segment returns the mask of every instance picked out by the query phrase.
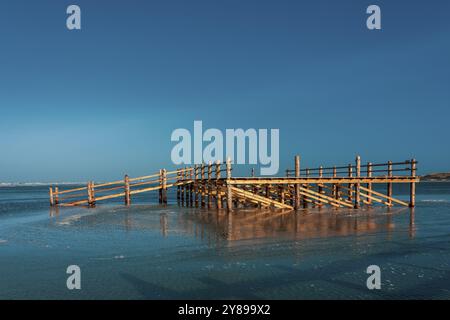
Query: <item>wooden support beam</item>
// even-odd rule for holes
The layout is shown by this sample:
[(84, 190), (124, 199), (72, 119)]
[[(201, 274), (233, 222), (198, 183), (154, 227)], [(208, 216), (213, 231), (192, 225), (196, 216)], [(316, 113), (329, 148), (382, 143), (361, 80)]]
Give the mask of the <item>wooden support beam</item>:
[(201, 207), (205, 207), (206, 202), (205, 199), (206, 195), (205, 188), (205, 165), (203, 162), (201, 165), (201, 181), (200, 186), (201, 184), (201, 190), (200, 197)]
[[(390, 198), (392, 197), (393, 191), (393, 187), (392, 182), (388, 182), (387, 185), (387, 191), (388, 201), (391, 205), (391, 201)], [(392, 177), (392, 161), (388, 161), (388, 177)]]
[[(410, 198), (409, 207), (414, 208), (415, 206), (415, 201), (416, 189), (415, 182), (411, 182), (410, 185)], [(416, 161), (417, 160), (413, 159), (411, 161), (411, 177), (415, 178), (416, 176)]]
[[(339, 197), (337, 195), (337, 186), (334, 182), (332, 185), (332, 195), (335, 199), (339, 199)], [(337, 176), (337, 170), (335, 165), (333, 168), (333, 178), (336, 178)]]
[(94, 185), (90, 180), (87, 185), (88, 201), (89, 208), (90, 207), (94, 207), (95, 205)]
[[(305, 201), (308, 199), (304, 196), (306, 195), (303, 195), (303, 208), (308, 208), (308, 203), (313, 203), (313, 201)], [(310, 172), (309, 168), (306, 168), (306, 178), (309, 178)], [(309, 188), (309, 184), (306, 184), (305, 187), (305, 189), (308, 189)]]
[[(189, 185), (185, 183), (184, 186), (185, 191), (184, 194), (184, 202), (187, 207), (189, 204)], [(184, 180), (185, 182), (189, 181), (189, 172), (188, 167), (185, 167), (184, 170)]]
[(199, 205), (199, 183), (198, 181), (199, 169), (197, 164), (195, 164), (194, 167), (194, 199), (195, 207), (198, 207)]
[(51, 187), (49, 187), (49, 192), (50, 202), (50, 206), (54, 206), (55, 205), (54, 203), (53, 188)]
[(344, 201), (339, 200), (325, 195), (325, 194), (313, 191), (312, 190), (301, 187), (300, 186), (300, 191), (306, 193), (309, 197), (319, 201), (320, 202), (328, 203), (329, 204), (337, 207), (340, 205), (345, 206), (351, 208), (354, 206)]
[[(357, 209), (360, 207), (360, 187), (361, 185), (359, 181), (355, 184), (355, 199), (354, 208)], [(356, 159), (356, 177), (359, 178), (360, 178), (361, 174), (361, 160), (360, 156), (357, 156)]]
[(55, 186), (54, 191), (54, 204), (57, 205), (59, 204), (59, 187), (57, 186)]
[[(297, 185), (294, 185), (295, 190), (294, 193), (294, 207), (297, 211), (300, 207), (300, 194), (299, 189), (300, 185), (296, 184)], [(296, 156), (295, 157), (295, 177), (298, 178), (300, 177), (300, 156), (298, 155)]]
[[(379, 192), (377, 192), (373, 190), (371, 190), (371, 193), (380, 197), (384, 198), (388, 200), (387, 203), (390, 206), (392, 206), (392, 202), (394, 202), (405, 206), (409, 206), (409, 204), (405, 202), (394, 198), (383, 194)], [(360, 189), (367, 192), (369, 191), (367, 188), (361, 187), (360, 188)]]
[(242, 189), (235, 187), (231, 187), (234, 196), (245, 198), (247, 200), (252, 200), (257, 203), (259, 202), (267, 206), (272, 206), (276, 208), (284, 209), (288, 209), (292, 210), (294, 208), (293, 207), (275, 200), (271, 199), (261, 196), (255, 194), (249, 191), (246, 191)]
[(229, 156), (226, 161), (226, 174), (227, 182), (226, 180), (227, 194), (227, 211), (230, 212), (231, 212), (233, 208), (232, 193), (232, 187), (230, 183), (230, 182), (232, 175), (231, 171), (232, 171), (231, 163), (231, 159)]
[(278, 188), (278, 194), (279, 202), (284, 204), (285, 200), (285, 198), (284, 185), (279, 185)]
[(211, 194), (212, 190), (212, 161), (209, 161), (208, 166), (207, 185), (207, 191), (208, 195), (207, 202), (207, 207), (210, 208), (212, 207), (212, 198)]
[[(194, 188), (192, 183), (191, 182), (188, 186), (189, 192), (189, 206), (192, 207), (193, 205), (193, 188)], [(189, 169), (189, 178), (192, 182), (193, 180), (193, 176), (194, 174), (193, 169), (191, 166)]]
[[(370, 162), (368, 162), (367, 167), (367, 177), (370, 178), (372, 177), (372, 163)], [(373, 195), (371, 193), (372, 187), (372, 183), (368, 182), (370, 183), (367, 183), (368, 194), (369, 196)], [(370, 198), (368, 198), (368, 203), (369, 205), (372, 204), (372, 199)]]
[(165, 205), (167, 205), (168, 201), (167, 200), (167, 173), (166, 169), (162, 169), (162, 203)]
[[(180, 205), (181, 195), (181, 187), (179, 184), (177, 187), (177, 204)], [(181, 176), (180, 172), (177, 172), (177, 182), (180, 182), (181, 180)]]
[(220, 190), (221, 168), (220, 170), (220, 166), (221, 164), (220, 160), (217, 160), (216, 163), (216, 171), (215, 175), (216, 179), (215, 187), (216, 201), (216, 205), (217, 209), (221, 209), (222, 207), (222, 196)]
[[(353, 185), (354, 184), (349, 183), (348, 186), (349, 191), (348, 192), (348, 199), (349, 201), (353, 201), (352, 196), (352, 192), (351, 192)], [(352, 171), (352, 166), (350, 163), (348, 166), (348, 177), (351, 178), (353, 176)]]
[(160, 169), (159, 172), (159, 183), (160, 187), (158, 192), (159, 196), (159, 200), (158, 198), (160, 204), (162, 204), (162, 179), (163, 181), (162, 176), (162, 169)]
[[(323, 166), (320, 166), (319, 169), (319, 178), (323, 178)], [(323, 187), (322, 185), (318, 185), (318, 190), (320, 194), (323, 194)], [(319, 208), (320, 206), (321, 208), (322, 204), (320, 201), (318, 204)]]
[(128, 175), (125, 175), (124, 180), (124, 195), (125, 205), (127, 205), (127, 206), (131, 204), (130, 190), (130, 186), (129, 179)]

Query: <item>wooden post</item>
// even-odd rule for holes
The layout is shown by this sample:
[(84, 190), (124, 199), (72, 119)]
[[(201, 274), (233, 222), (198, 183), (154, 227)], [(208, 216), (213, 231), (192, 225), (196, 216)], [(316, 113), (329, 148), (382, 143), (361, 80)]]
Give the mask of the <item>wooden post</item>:
[[(307, 198), (304, 194), (303, 196), (303, 208), (308, 208), (308, 205)], [(305, 174), (306, 176), (306, 178), (308, 178), (310, 174), (310, 172), (309, 168), (306, 168)], [(305, 187), (305, 189), (309, 189), (309, 184), (307, 183)]]
[(207, 202), (207, 207), (210, 208), (212, 207), (212, 198), (211, 194), (212, 190), (212, 161), (209, 161), (208, 165), (208, 169), (207, 176), (208, 177), (207, 182), (207, 191), (208, 195)]
[(185, 191), (184, 194), (184, 200), (187, 207), (189, 204), (189, 186), (190, 185), (186, 184), (189, 179), (189, 171), (188, 167), (185, 167), (184, 170), (184, 178), (185, 182), (184, 187)]
[[(367, 177), (370, 178), (372, 177), (372, 163), (370, 162), (368, 162), (367, 167)], [(371, 197), (372, 195), (372, 191), (371, 193), (372, 187), (372, 183), (368, 182), (370, 183), (367, 183), (367, 188), (369, 191), (367, 193), (368, 196)], [(367, 201), (370, 206), (372, 203), (372, 199), (370, 198), (367, 198)]]
[(220, 187), (220, 179), (221, 175), (220, 168), (220, 160), (217, 160), (216, 163), (216, 203), (217, 209), (221, 209), (222, 207), (222, 199)]
[(90, 180), (87, 184), (87, 189), (88, 201), (88, 205), (89, 207), (93, 207), (93, 203), (91, 189), (91, 182)]
[[(319, 169), (319, 178), (323, 178), (323, 166), (320, 166)], [(324, 194), (322, 185), (321, 183), (318, 187), (318, 192), (319, 194), (323, 194), (323, 192)], [(322, 207), (322, 202), (319, 202), (318, 205), (320, 207)]]
[(201, 207), (205, 207), (205, 166), (203, 162), (201, 165)]
[(193, 207), (193, 182), (192, 184), (193, 178), (193, 169), (191, 166), (189, 169), (189, 177), (191, 181), (191, 182), (188, 187), (189, 189), (189, 206)]
[(181, 201), (181, 205), (184, 206), (185, 204), (185, 194), (186, 190), (185, 185), (185, 168), (182, 168), (180, 173), (181, 179), (181, 183), (182, 183), (180, 187), (181, 187), (180, 194)]
[(159, 181), (160, 187), (158, 191), (159, 195), (159, 203), (162, 204), (162, 180), (163, 182), (162, 173), (162, 169), (160, 169), (159, 172)]
[[(298, 210), (300, 207), (300, 186), (299, 184), (295, 184), (294, 187), (295, 191), (294, 192), (294, 206), (295, 210)], [(297, 155), (295, 157), (295, 177), (298, 178), (300, 177), (300, 157), (301, 156)]]
[(195, 164), (194, 167), (194, 193), (195, 193), (194, 197), (195, 207), (198, 207), (199, 203), (199, 195), (198, 176), (198, 169), (199, 169), (197, 164)]
[(95, 206), (96, 204), (95, 191), (95, 185), (93, 181), (91, 181), (91, 194), (92, 206), (96, 207)]
[(127, 206), (131, 204), (130, 190), (129, 179), (128, 175), (125, 175), (124, 181), (125, 199), (125, 205), (127, 205)]
[[(335, 183), (333, 183), (332, 188), (332, 196), (336, 199), (338, 199), (337, 194), (337, 184)], [(336, 178), (337, 176), (337, 170), (335, 165), (333, 168), (333, 178)]]
[(357, 156), (356, 159), (356, 176), (358, 180), (358, 181), (355, 185), (355, 199), (354, 208), (357, 209), (360, 207), (360, 185), (361, 167), (361, 160), (360, 156)]
[(230, 181), (232, 173), (231, 160), (231, 159), (229, 156), (226, 161), (226, 175), (227, 181), (226, 179), (227, 191), (227, 211), (230, 212), (233, 210), (233, 206), (232, 191)]
[[(353, 185), (350, 183), (348, 185), (348, 199), (349, 201), (353, 201), (352, 193), (352, 189)], [(350, 163), (348, 166), (348, 175), (350, 179), (353, 176), (352, 171), (352, 166)]]
[(51, 187), (49, 187), (49, 192), (50, 202), (50, 206), (54, 206), (53, 190), (53, 188)]
[(162, 169), (162, 203), (166, 205), (167, 203), (167, 173), (166, 169)]
[[(177, 185), (177, 204), (180, 205), (180, 193), (181, 195), (180, 185)], [(177, 183), (180, 183), (181, 179), (180, 171), (177, 170)]]
[(278, 187), (278, 191), (279, 195), (278, 194), (279, 202), (284, 203), (285, 203), (285, 202), (284, 185), (280, 184)]
[[(415, 206), (415, 193), (416, 191), (415, 182), (412, 182), (410, 185), (410, 200), (409, 207), (414, 208)], [(411, 161), (411, 177), (415, 178), (416, 176), (416, 169), (417, 171), (416, 165), (416, 161), (417, 160), (413, 159)]]
[[(388, 182), (387, 187), (387, 195), (389, 198), (388, 197), (387, 201), (390, 207), (392, 205), (392, 201), (391, 199), (393, 191), (392, 184), (392, 182)], [(388, 161), (388, 177), (392, 177), (392, 161)]]
[(59, 189), (56, 185), (54, 193), (54, 201), (55, 205), (58, 205), (59, 203)]

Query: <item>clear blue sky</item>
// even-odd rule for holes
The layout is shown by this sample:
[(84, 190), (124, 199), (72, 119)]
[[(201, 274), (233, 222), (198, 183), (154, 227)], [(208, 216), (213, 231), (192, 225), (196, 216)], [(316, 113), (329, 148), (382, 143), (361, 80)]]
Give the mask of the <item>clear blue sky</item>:
[[(415, 156), (420, 162), (421, 172), (450, 171), (449, 125), (450, 111), (450, 1), (314, 0), (307, 1), (209, 0), (120, 1), (50, 0), (43, 1), (1, 0), (0, 6), (0, 181), (83, 181), (88, 179), (105, 180), (119, 178), (125, 172), (134, 176), (148, 173), (165, 166), (170, 168), (171, 132), (177, 128), (192, 128), (193, 120), (203, 120), (205, 128), (279, 128), (281, 168), (292, 165), (294, 154), (300, 153), (306, 166), (346, 164), (359, 153), (364, 161), (404, 160)], [(82, 31), (70, 31), (65, 28), (66, 9), (69, 4), (78, 4), (82, 10)], [(366, 7), (375, 3), (382, 8), (382, 31), (370, 31), (365, 27)]]

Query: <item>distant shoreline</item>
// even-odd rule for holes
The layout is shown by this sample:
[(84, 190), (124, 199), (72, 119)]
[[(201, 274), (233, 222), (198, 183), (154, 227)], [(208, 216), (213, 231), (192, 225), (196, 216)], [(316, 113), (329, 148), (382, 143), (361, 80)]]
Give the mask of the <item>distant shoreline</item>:
[(450, 182), (450, 172), (446, 172), (442, 173), (433, 173), (425, 175), (421, 177), (421, 181), (426, 182)]

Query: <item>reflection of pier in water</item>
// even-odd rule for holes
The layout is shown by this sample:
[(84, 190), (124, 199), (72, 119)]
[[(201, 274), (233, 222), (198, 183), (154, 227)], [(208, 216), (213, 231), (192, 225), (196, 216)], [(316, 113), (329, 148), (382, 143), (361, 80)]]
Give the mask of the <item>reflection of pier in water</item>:
[[(185, 214), (177, 220), (177, 226), (189, 233), (201, 238), (209, 243), (222, 240), (227, 240), (231, 243), (235, 240), (245, 240), (267, 238), (305, 239), (312, 238), (359, 235), (383, 231), (387, 231), (388, 235), (395, 227), (395, 219), (400, 217), (399, 214), (409, 212), (409, 222), (408, 226), (409, 236), (413, 238), (415, 234), (414, 215), (414, 209), (403, 209), (384, 211), (384, 214), (380, 214), (380, 210), (370, 209), (355, 215), (353, 210), (337, 213), (329, 210), (313, 212), (309, 211), (296, 213), (292, 211), (275, 213), (269, 210), (265, 211), (244, 211), (237, 214), (229, 214), (224, 211), (220, 212), (194, 211)], [(167, 236), (167, 220), (161, 226), (162, 233)]]
[[(153, 207), (148, 211), (144, 210), (138, 214), (130, 212), (124, 208), (123, 214), (115, 216), (114, 220), (107, 219), (103, 222), (104, 214), (99, 212), (90, 217), (95, 220), (95, 224), (108, 223), (119, 224), (123, 226), (126, 231), (141, 230), (160, 230), (162, 236), (167, 237), (174, 233), (186, 233), (202, 239), (210, 244), (226, 241), (231, 245), (235, 240), (242, 240), (261, 239), (265, 238), (299, 240), (304, 239), (359, 235), (386, 231), (388, 239), (391, 231), (396, 228), (395, 220), (404, 219), (404, 214), (409, 212), (409, 224), (404, 223), (403, 228), (407, 228), (411, 238), (415, 237), (414, 208), (408, 208), (389, 209), (371, 208), (361, 210), (356, 215), (354, 210), (322, 210), (324, 209), (297, 211), (279, 211), (255, 209), (241, 210), (232, 214), (224, 210), (189, 209), (185, 211), (178, 211), (165, 210), (161, 212)], [(50, 216), (59, 217), (58, 210), (50, 210)], [(154, 214), (158, 212), (157, 219)]]

